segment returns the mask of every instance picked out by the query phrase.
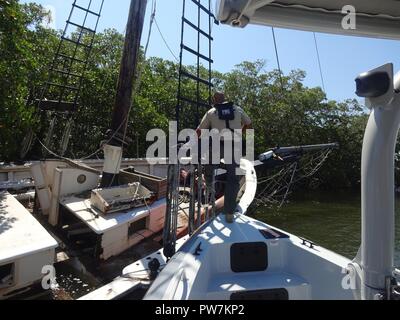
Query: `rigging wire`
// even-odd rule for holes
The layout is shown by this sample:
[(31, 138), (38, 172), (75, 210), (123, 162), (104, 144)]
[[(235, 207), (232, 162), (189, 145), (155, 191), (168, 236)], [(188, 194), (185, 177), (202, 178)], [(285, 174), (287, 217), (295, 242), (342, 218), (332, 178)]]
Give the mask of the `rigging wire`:
[(144, 55), (146, 57), (149, 46), (152, 33), (153, 24), (156, 16), (157, 2), (158, 1), (154, 0), (152, 2), (152, 13), (150, 19), (150, 23), (148, 35), (147, 41), (145, 46)]
[(156, 26), (163, 41), (169, 51), (178, 63), (179, 61), (179, 60), (177, 56), (173, 51), (166, 40), (166, 39), (163, 34), (159, 26), (156, 18), (154, 18), (154, 21)]
[(281, 83), (281, 88), (283, 92), (284, 90), (284, 86), (282, 74), (283, 76), (283, 74), (280, 61), (279, 53), (276, 36), (275, 32), (275, 28), (273, 27), (272, 26), (272, 31), (274, 46), (276, 56), (277, 64), (279, 72), (280, 81)]
[(73, 117), (70, 117), (64, 129), (64, 133), (62, 137), (60, 150), (60, 154), (64, 156), (68, 148), (69, 143), (71, 136), (72, 128), (73, 130), (74, 121)]
[[(280, 98), (283, 99), (285, 98), (285, 90), (283, 73), (282, 69), (281, 64), (278, 47), (276, 33), (275, 34), (275, 29), (276, 28), (272, 27), (272, 32), (274, 45), (277, 63), (279, 71), (280, 82), (281, 86), (281, 94)], [(292, 107), (295, 112), (302, 118), (303, 118), (303, 113), (299, 110), (295, 104), (293, 104)], [(308, 117), (304, 118), (304, 121), (308, 122), (307, 118)], [(322, 73), (322, 67), (321, 69), (321, 75)]]
[(321, 61), (319, 48), (316, 34), (317, 33), (313, 32), (314, 41), (317, 55), (319, 68), (320, 75), (322, 83), (322, 86), (325, 93), (326, 93), (325, 79), (324, 78)]
[[(45, 138), (44, 143), (45, 145), (50, 147), (52, 138), (53, 138), (55, 128), (57, 120), (57, 116), (54, 114), (50, 114), (51, 119), (49, 129), (46, 137)], [(46, 153), (47, 147), (46, 149), (45, 147), (42, 151), (45, 156)]]
[(149, 31), (144, 51), (143, 58), (144, 60), (142, 65), (141, 66), (137, 75), (137, 80), (134, 87), (134, 91), (140, 90), (139, 89), (142, 82), (142, 76), (145, 65), (147, 61), (147, 56), (148, 50), (150, 43), (151, 37), (152, 35), (153, 25), (155, 22), (156, 15), (157, 11), (157, 0), (153, 0), (152, 3), (152, 13), (150, 19)]

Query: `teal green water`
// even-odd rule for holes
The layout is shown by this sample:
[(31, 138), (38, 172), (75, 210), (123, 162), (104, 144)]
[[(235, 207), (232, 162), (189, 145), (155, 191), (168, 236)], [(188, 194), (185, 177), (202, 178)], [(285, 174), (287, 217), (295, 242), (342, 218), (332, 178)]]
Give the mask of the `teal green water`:
[[(337, 192), (335, 193), (312, 193), (304, 195), (298, 195), (292, 198), (289, 204), (285, 205), (279, 212), (265, 208), (259, 208), (255, 216), (257, 219), (296, 235), (313, 241), (317, 244), (351, 259), (355, 257), (361, 244), (361, 198), (358, 193), (346, 192)], [(397, 220), (396, 227), (396, 245), (395, 260), (396, 266), (400, 266), (400, 197), (396, 200), (397, 210), (396, 215)]]

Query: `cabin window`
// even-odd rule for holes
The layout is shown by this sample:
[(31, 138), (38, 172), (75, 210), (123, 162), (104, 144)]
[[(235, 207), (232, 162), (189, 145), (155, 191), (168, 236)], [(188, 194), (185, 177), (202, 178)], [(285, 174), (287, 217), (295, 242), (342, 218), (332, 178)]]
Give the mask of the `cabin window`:
[(146, 229), (147, 227), (147, 218), (146, 218), (139, 220), (132, 223), (129, 228), (128, 233), (129, 238), (138, 232)]
[(0, 289), (3, 288), (11, 287), (14, 283), (14, 264), (12, 263), (13, 264), (8, 264), (1, 266), (0, 267)]
[(83, 175), (79, 175), (77, 179), (78, 184), (84, 184), (87, 180), (87, 179), (86, 175), (82, 174)]

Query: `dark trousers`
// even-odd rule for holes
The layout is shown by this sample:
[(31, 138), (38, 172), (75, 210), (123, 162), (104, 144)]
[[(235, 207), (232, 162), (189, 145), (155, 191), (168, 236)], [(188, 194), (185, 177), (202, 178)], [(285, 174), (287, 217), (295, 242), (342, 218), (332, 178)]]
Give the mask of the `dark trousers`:
[[(226, 181), (224, 191), (225, 200), (224, 209), (224, 214), (234, 214), (237, 206), (237, 198), (240, 188), (240, 178), (236, 170), (240, 168), (240, 165), (236, 163), (236, 162), (233, 156), (233, 164), (226, 164), (222, 167), (228, 172), (226, 174)], [(216, 187), (212, 184), (215, 180), (214, 175), (217, 169), (221, 168), (221, 165), (205, 165), (205, 177), (207, 188), (210, 190)], [(223, 154), (224, 147), (222, 142), (221, 149), (221, 153)]]

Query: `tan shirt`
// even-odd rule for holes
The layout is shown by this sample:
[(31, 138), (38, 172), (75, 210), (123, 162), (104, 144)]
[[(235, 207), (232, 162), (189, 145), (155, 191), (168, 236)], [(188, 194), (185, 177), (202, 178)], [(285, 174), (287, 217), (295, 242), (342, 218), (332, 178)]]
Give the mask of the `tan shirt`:
[[(216, 129), (220, 131), (227, 129), (225, 120), (220, 120), (218, 114), (217, 108), (211, 108), (206, 114), (200, 124), (199, 129), (202, 130), (212, 129)], [(234, 107), (235, 115), (235, 119), (229, 122), (230, 126), (230, 129), (235, 130), (241, 130), (244, 126), (248, 126), (252, 124), (252, 122), (250, 118), (241, 107), (236, 106)]]

